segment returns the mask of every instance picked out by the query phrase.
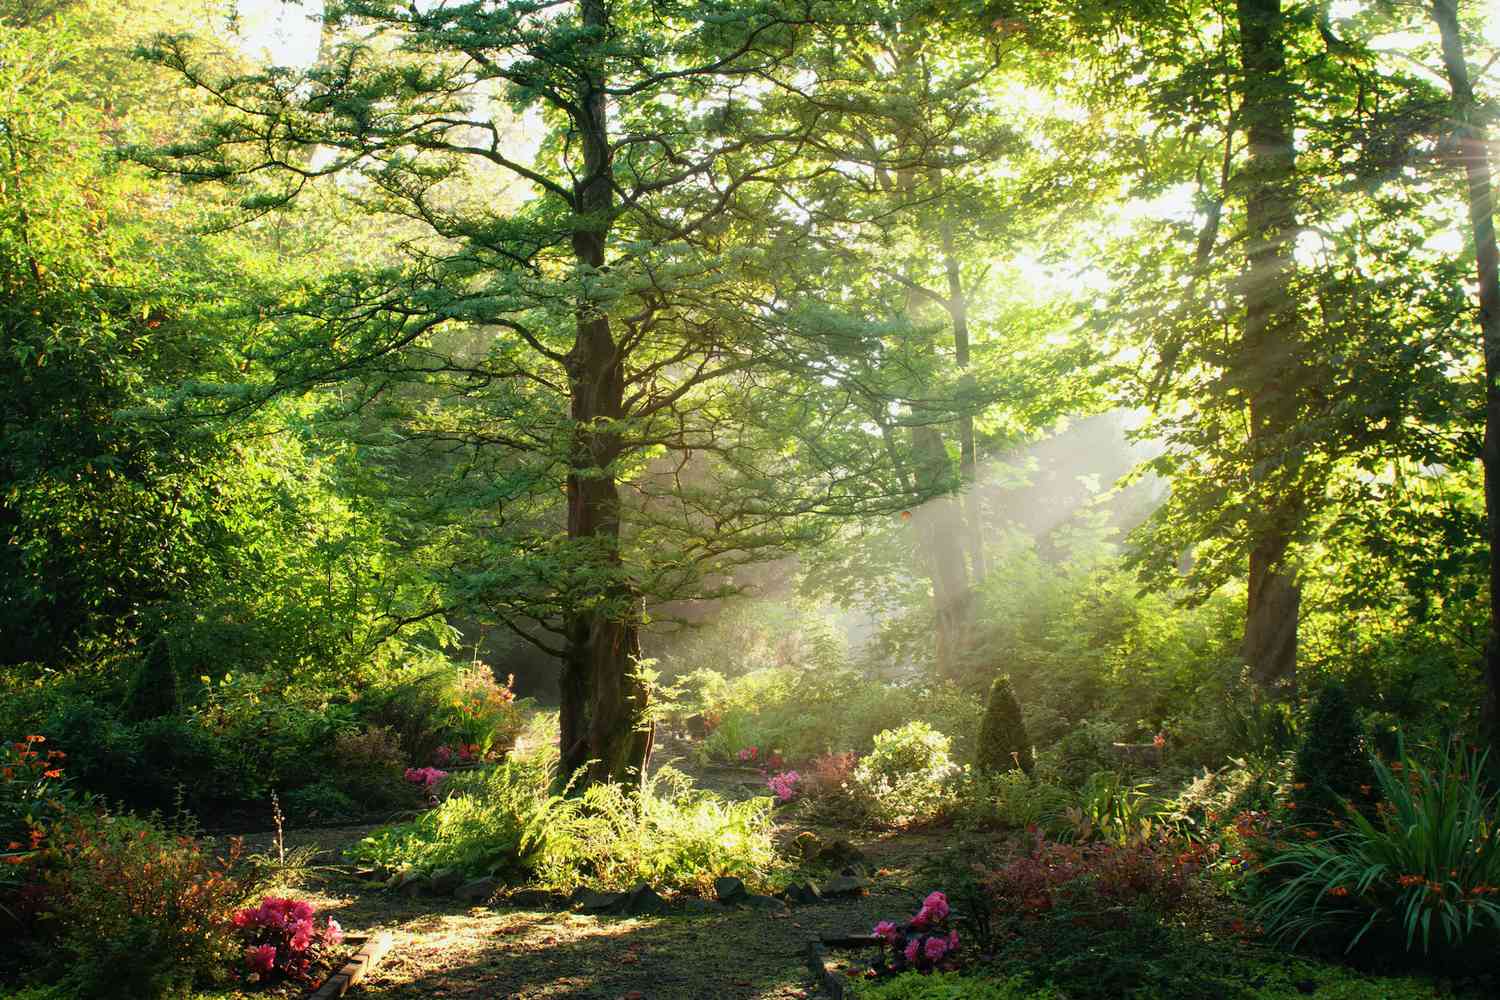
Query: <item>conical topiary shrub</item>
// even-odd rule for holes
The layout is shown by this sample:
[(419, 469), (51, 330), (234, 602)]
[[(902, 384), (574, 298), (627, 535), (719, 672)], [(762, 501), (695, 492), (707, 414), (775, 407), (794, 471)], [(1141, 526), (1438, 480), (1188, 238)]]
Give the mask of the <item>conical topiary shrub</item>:
[(1374, 776), (1368, 757), (1365, 729), (1344, 687), (1335, 682), (1322, 687), (1308, 708), (1294, 765), (1292, 798), (1299, 823), (1324, 825), (1343, 818), (1344, 808), (1341, 799), (1359, 806), (1367, 803)]
[(1014, 694), (1008, 676), (1002, 674), (993, 683), (980, 729), (976, 758), (976, 770), (982, 773), (1002, 773), (1019, 768), (1028, 775), (1033, 771), (1033, 760), (1031, 744), (1025, 727), (1020, 706)]

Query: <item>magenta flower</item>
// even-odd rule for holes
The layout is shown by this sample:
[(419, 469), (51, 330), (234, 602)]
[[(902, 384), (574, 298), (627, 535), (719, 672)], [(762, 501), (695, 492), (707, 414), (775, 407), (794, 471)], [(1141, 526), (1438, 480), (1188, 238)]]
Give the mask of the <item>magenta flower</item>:
[(950, 932), (948, 939), (948, 947), (950, 951), (958, 950), (959, 942), (959, 936), (957, 931), (955, 930)]
[(915, 964), (918, 957), (920, 946), (920, 941), (916, 939), (912, 939), (908, 944), (905, 950), (905, 956), (908, 963)]
[(928, 960), (935, 962), (942, 958), (948, 950), (948, 944), (946, 939), (938, 937), (928, 937), (925, 942), (923, 952)]
[(277, 955), (277, 950), (273, 945), (265, 944), (247, 950), (245, 954), (246, 961), (251, 971), (263, 976), (269, 975), (274, 967)]
[[(323, 943), (328, 946), (335, 946), (341, 943), (344, 937), (344, 933), (341, 926), (336, 920), (329, 918), (325, 927), (323, 934)], [(954, 935), (956, 947), (956, 931)]]
[(950, 911), (949, 904), (944, 893), (940, 891), (935, 891), (928, 896), (923, 904), (923, 910), (930, 913), (931, 919), (938, 921), (946, 919)]
[(881, 921), (874, 926), (872, 933), (876, 936), (883, 938), (889, 944), (894, 947), (897, 943), (899, 939), (899, 933), (895, 924), (890, 921)]

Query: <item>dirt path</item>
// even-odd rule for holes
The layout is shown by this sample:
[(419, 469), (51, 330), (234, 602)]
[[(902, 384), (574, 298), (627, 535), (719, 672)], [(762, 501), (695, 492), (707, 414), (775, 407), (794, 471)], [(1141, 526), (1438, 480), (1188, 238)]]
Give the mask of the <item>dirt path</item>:
[[(355, 883), (338, 881), (302, 892), (355, 935), (389, 929), (395, 941), (391, 954), (356, 995), (384, 1000), (577, 997), (601, 1000), (793, 1000), (817, 994), (805, 962), (806, 941), (813, 936), (865, 933), (878, 919), (908, 915), (929, 887), (916, 872), (921, 859), (948, 846), (946, 835), (912, 834), (862, 844), (878, 870), (868, 896), (776, 911), (706, 907), (707, 912), (647, 918), (614, 917), (500, 907), (475, 907), (446, 898), (407, 898), (397, 893), (367, 890)], [(288, 843), (315, 842), (331, 851), (353, 842), (365, 831), (352, 828), (290, 834)]]

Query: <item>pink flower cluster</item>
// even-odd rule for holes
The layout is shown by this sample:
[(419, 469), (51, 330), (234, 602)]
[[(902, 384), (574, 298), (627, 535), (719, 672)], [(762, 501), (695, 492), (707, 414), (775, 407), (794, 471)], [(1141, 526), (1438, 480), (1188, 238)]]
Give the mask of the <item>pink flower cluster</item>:
[(951, 961), (959, 946), (959, 934), (945, 926), (950, 910), (946, 895), (938, 890), (927, 896), (918, 912), (904, 928), (891, 921), (880, 921), (872, 930), (873, 935), (882, 939), (884, 944), (889, 947), (893, 957), (892, 964), (884, 971), (899, 972), (914, 969), (924, 973), (933, 971), (945, 959)]
[(767, 781), (768, 786), (780, 802), (788, 802), (797, 795), (797, 786), (800, 780), (800, 775), (795, 770), (791, 770), (773, 775)]
[(343, 941), (343, 930), (335, 919), (328, 918), (320, 931), (315, 925), (314, 908), (306, 901), (268, 896), (256, 907), (239, 910), (233, 915), (233, 925), (240, 930), (248, 945), (244, 953), (247, 967), (257, 981), (263, 981), (278, 971), (289, 978), (306, 980), (309, 976), (313, 960), (320, 948), (335, 946)]
[(758, 749), (755, 745), (740, 749), (737, 755), (739, 760), (743, 762), (752, 761), (756, 759), (758, 755)]
[(404, 772), (405, 780), (411, 783), (421, 785), (424, 791), (431, 792), (449, 773), (434, 767), (425, 767), (423, 768), (409, 768)]
[(456, 750), (447, 744), (439, 746), (433, 753), (433, 763), (439, 767), (450, 766), (456, 762), (460, 764), (470, 764), (479, 761), (483, 755), (479, 744), (467, 743), (460, 743)]

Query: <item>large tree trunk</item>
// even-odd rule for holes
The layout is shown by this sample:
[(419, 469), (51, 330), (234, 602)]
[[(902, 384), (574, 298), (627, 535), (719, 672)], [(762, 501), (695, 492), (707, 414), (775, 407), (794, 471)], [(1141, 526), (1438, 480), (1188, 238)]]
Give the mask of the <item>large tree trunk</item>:
[(1496, 751), (1500, 754), (1500, 384), (1500, 260), (1493, 215), (1492, 179), (1486, 137), (1472, 119), (1475, 102), (1458, 21), (1456, 0), (1432, 0), (1429, 12), (1440, 31), (1445, 70), (1452, 91), (1459, 143), (1467, 180), (1469, 216), (1475, 248), (1480, 307), (1479, 312), (1485, 383), (1485, 428), (1481, 454), (1490, 559), (1490, 620), (1485, 653), (1486, 687), (1481, 715)]
[[(620, 499), (613, 465), (622, 453), (618, 425), (624, 416), (624, 362), (607, 317), (585, 300), (578, 309), (574, 344), (567, 358), (573, 427), (567, 480), (568, 536), (575, 554), (587, 562), (582, 603), (567, 612), (565, 654), (561, 680), (560, 738), (561, 776), (566, 780), (578, 775), (575, 791), (599, 781), (638, 781), (646, 766), (652, 735), (646, 716), (648, 691), (638, 676), (640, 603), (620, 563)], [(571, 239), (579, 273), (595, 272), (603, 266), (613, 200), (612, 166), (608, 132), (608, 103), (601, 75), (581, 101), (578, 125), (585, 164), (574, 193), (580, 225)], [(608, 20), (604, 0), (584, 0), (580, 11), (586, 27), (603, 27)]]
[[(915, 514), (917, 538), (932, 583), (935, 621), (934, 658), (937, 677), (955, 681), (963, 681), (968, 660), (973, 612), (973, 594), (966, 571), (963, 520), (956, 501), (951, 496), (938, 496), (921, 507)], [(917, 487), (927, 493), (943, 487), (951, 474), (951, 462), (940, 434), (934, 427), (915, 427), (912, 431)]]
[(1244, 276), (1245, 328), (1234, 377), (1249, 395), (1251, 474), (1258, 488), (1250, 524), (1250, 570), (1244, 653), (1254, 679), (1263, 686), (1295, 681), (1300, 588), (1285, 559), (1299, 511), (1292, 454), (1285, 439), (1297, 419), (1298, 320), (1291, 290), (1297, 229), (1293, 127), (1293, 90), (1286, 76), (1281, 0), (1236, 0), (1244, 89), (1242, 112), (1248, 136), (1248, 158), (1242, 177), (1246, 192), (1247, 261)]

